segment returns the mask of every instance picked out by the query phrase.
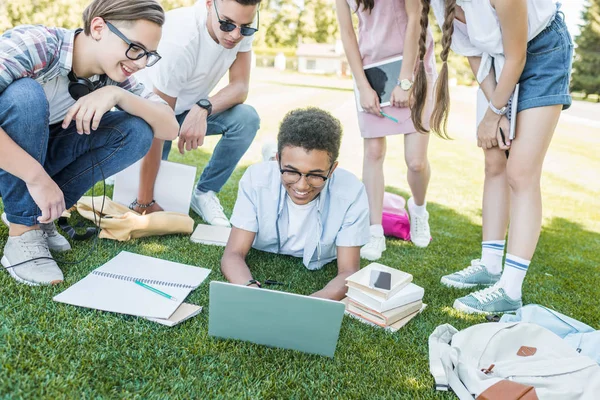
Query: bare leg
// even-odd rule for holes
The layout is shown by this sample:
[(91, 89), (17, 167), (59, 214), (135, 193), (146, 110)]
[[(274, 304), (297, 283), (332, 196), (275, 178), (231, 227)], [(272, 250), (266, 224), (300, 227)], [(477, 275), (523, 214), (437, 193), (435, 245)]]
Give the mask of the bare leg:
[(413, 133), (404, 135), (405, 153), (405, 160), (408, 168), (407, 177), (408, 183), (410, 187), (415, 204), (421, 207), (425, 202), (427, 189), (430, 180), (431, 172), (430, 166), (427, 158), (427, 154), (429, 138), (428, 134)]
[(482, 231), (483, 241), (501, 240), (505, 240), (508, 223), (510, 202), (509, 189), (506, 170), (507, 160), (504, 152), (496, 148), (484, 150), (485, 162), (485, 176), (482, 209)]
[(383, 136), (382, 138), (372, 138), (364, 139), (363, 181), (365, 186), (369, 203), (370, 215), (370, 225), (381, 225), (382, 221), (382, 211), (383, 203), (384, 183), (383, 164), (386, 152), (386, 140)]
[(529, 109), (518, 114), (516, 139), (512, 143), (510, 156), (507, 166), (507, 175), (510, 188), (510, 224), (508, 238), (508, 253), (530, 261), (535, 251), (541, 230), (542, 210), (541, 190), (540, 185), (543, 162), (560, 116), (561, 105)]
[[(162, 152), (164, 140), (154, 139), (151, 147), (148, 153), (142, 160), (140, 174), (140, 184), (138, 192), (137, 202), (140, 204), (149, 204), (154, 198), (154, 188), (156, 179), (160, 166)], [(134, 210), (140, 213), (145, 213), (147, 214), (158, 211), (163, 211), (162, 207), (156, 203), (155, 204), (147, 208), (134, 207)]]

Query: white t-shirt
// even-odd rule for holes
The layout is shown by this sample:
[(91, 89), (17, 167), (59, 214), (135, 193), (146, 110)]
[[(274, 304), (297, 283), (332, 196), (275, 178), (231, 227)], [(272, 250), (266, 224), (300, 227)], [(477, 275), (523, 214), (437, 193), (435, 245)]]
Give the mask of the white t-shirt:
[(232, 49), (227, 49), (215, 42), (210, 35), (207, 29), (207, 10), (205, 1), (200, 0), (191, 7), (175, 9), (166, 13), (166, 18), (158, 51), (162, 58), (156, 65), (139, 72), (136, 76), (150, 89), (154, 87), (169, 96), (177, 98), (175, 112), (176, 116), (188, 110), (199, 100), (208, 97), (210, 93), (229, 69), (237, 57), (238, 52), (246, 52), (251, 51), (254, 36), (244, 37), (238, 45)]
[(301, 205), (295, 204), (286, 194), (286, 205), (289, 218), (288, 233), (287, 238), (281, 238), (282, 241), (280, 251), (281, 254), (291, 255), (302, 258), (307, 237), (310, 234), (315, 234), (315, 232), (308, 232), (309, 220), (311, 213), (316, 206), (317, 200), (312, 200), (309, 204)]

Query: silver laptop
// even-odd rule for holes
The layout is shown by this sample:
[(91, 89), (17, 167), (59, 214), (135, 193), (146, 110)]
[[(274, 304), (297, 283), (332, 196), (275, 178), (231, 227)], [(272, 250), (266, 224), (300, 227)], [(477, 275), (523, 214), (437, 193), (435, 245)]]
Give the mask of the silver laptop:
[(243, 340), (259, 344), (333, 357), (335, 352), (345, 308), (344, 303), (283, 292), (212, 281), (210, 285), (209, 306), (209, 335), (222, 338)]

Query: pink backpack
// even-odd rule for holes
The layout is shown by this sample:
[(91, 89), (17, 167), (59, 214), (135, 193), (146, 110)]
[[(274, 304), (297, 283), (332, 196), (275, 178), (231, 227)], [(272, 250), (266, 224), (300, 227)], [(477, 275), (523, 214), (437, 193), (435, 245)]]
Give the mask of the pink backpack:
[(382, 227), (383, 225), (384, 235), (396, 237), (406, 241), (410, 240), (410, 222), (408, 214), (405, 208), (406, 202), (404, 198), (398, 195), (386, 192), (384, 194), (383, 204)]

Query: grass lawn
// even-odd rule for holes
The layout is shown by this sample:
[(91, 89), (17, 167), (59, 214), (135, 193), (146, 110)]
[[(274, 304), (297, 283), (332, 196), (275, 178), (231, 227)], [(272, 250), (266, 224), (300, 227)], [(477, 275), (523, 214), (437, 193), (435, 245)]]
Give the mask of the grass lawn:
[[(15, 283), (7, 273), (0, 273), (0, 398), (442, 398), (454, 398), (451, 394), (435, 393), (428, 367), (428, 336), (439, 324), (450, 323), (460, 330), (485, 319), (456, 312), (451, 307), (455, 298), (467, 292), (441, 287), (440, 276), (465, 266), (480, 254), (483, 157), (474, 140), (474, 91), (469, 88), (454, 88), (450, 128), (454, 141), (432, 138), (429, 152), (433, 173), (429, 194), (430, 220), (434, 241), (424, 250), (401, 241), (390, 239), (382, 263), (413, 273), (415, 282), (425, 288), (426, 311), (400, 331), (392, 335), (345, 317), (334, 359), (208, 337), (208, 282), (192, 293), (187, 301), (207, 307), (200, 315), (172, 329), (142, 319), (73, 307), (53, 302), (51, 298), (123, 250), (213, 269), (208, 280), (224, 280), (218, 268), (223, 249), (192, 244), (186, 236), (155, 237), (120, 243), (101, 239), (96, 251), (82, 264), (63, 266), (66, 282), (56, 287), (29, 287)], [(543, 232), (524, 287), (524, 303), (540, 303), (599, 328), (600, 265), (600, 160), (596, 151), (600, 142), (600, 129), (595, 122), (564, 114), (546, 160), (543, 178), (544, 211)], [(257, 139), (219, 196), (228, 216), (236, 199), (237, 184), (248, 164), (259, 160), (261, 142), (275, 136), (279, 122), (287, 110), (308, 105), (324, 107), (343, 121), (345, 132), (340, 165), (360, 175), (362, 153), (350, 81), (333, 78), (316, 78), (259, 69), (254, 73), (249, 103), (256, 107), (263, 120)], [(298, 259), (252, 251), (247, 259), (255, 277), (289, 282), (292, 293), (308, 294), (323, 287), (337, 272), (334, 262), (317, 272), (308, 272)], [(385, 170), (388, 190), (408, 196), (401, 136), (389, 139)], [(218, 138), (209, 138), (204, 148), (184, 157), (173, 151), (170, 160), (203, 167)], [(76, 242), (67, 259), (77, 260), (87, 253), (92, 242)], [(0, 223), (0, 244), (3, 248), (9, 231)], [(599, 106), (590, 118), (598, 118)], [(192, 212), (197, 223), (202, 221)]]

